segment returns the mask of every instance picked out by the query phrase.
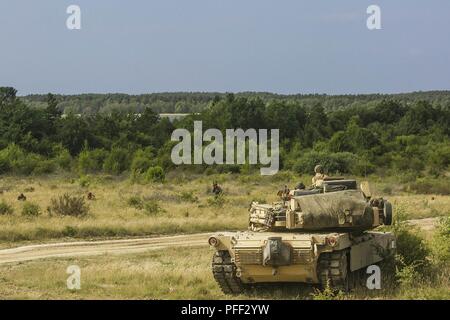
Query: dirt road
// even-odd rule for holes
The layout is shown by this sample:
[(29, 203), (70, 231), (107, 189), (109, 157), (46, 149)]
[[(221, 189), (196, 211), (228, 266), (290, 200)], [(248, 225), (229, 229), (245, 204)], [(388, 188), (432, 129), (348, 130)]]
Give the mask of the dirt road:
[(199, 233), (201, 234), (182, 235), (120, 240), (88, 241), (68, 242), (47, 244), (23, 246), (15, 248), (0, 250), (0, 264), (27, 261), (48, 258), (68, 257), (89, 256), (108, 254), (116, 254), (135, 253), (172, 247), (180, 247), (207, 246), (207, 240), (210, 233)]
[(418, 227), (425, 231), (430, 231), (434, 229), (435, 228), (438, 221), (438, 218), (424, 218), (422, 219), (416, 219), (408, 220), (408, 224), (409, 222), (410, 224)]
[[(169, 236), (118, 240), (88, 241), (69, 242), (35, 245), (31, 245), (8, 249), (0, 250), (0, 264), (27, 261), (48, 258), (68, 257), (89, 256), (108, 254), (122, 254), (135, 253), (172, 247), (180, 247), (185, 246), (187, 247), (206, 246), (208, 237), (212, 233), (201, 233), (197, 234)], [(437, 220), (436, 218), (428, 218), (426, 219), (418, 219), (409, 221), (412, 225), (416, 225), (426, 231), (433, 229)]]

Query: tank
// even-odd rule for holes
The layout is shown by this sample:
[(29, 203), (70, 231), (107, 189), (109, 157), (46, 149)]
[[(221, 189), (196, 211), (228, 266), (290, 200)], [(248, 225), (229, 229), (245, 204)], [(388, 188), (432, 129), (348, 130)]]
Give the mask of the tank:
[(247, 231), (237, 232), (220, 232), (209, 237), (208, 243), (214, 250), (212, 265), (213, 276), (224, 293), (229, 294), (241, 294), (249, 287), (259, 283), (271, 283), (294, 282), (313, 284), (348, 291), (355, 286), (358, 276), (369, 266), (381, 262), (386, 254), (395, 251), (395, 236), (391, 233), (372, 230), (382, 225), (390, 225), (392, 221), (392, 204), (383, 198), (372, 199), (369, 183), (364, 182), (358, 187), (356, 180), (340, 179), (326, 179), (320, 187), (308, 190), (294, 190), (280, 202), (269, 204), (252, 203), (249, 209), (249, 226)]

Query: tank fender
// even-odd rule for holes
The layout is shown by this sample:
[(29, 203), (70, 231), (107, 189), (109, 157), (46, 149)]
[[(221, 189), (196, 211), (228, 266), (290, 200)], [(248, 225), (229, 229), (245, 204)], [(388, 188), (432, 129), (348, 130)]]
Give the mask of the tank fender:
[(226, 250), (227, 251), (232, 251), (233, 243), (235, 241), (236, 241), (233, 234), (229, 233), (218, 233), (211, 235), (208, 239), (208, 244), (213, 248), (218, 251)]
[(317, 235), (312, 236), (313, 244), (318, 247), (318, 253), (325, 252), (330, 252), (338, 250), (342, 250), (347, 248), (351, 246), (352, 242), (351, 241), (348, 233), (329, 233), (325, 234)]
[(351, 247), (350, 252), (350, 270), (353, 271), (358, 270), (379, 262), (383, 259), (383, 252), (391, 252), (395, 250), (395, 238), (392, 233), (374, 232), (369, 232), (363, 236), (354, 239), (354, 243)]

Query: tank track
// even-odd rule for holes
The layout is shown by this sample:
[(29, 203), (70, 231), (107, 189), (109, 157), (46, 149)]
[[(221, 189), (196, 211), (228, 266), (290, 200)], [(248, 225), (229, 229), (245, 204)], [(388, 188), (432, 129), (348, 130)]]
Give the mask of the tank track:
[(342, 250), (329, 253), (323, 253), (320, 255), (318, 264), (319, 266), (318, 273), (318, 277), (320, 281), (321, 286), (325, 287), (328, 285), (331, 289), (342, 290), (346, 292), (350, 290), (351, 274), (348, 269), (347, 250)]
[(242, 282), (239, 277), (236, 276), (236, 268), (235, 264), (231, 262), (231, 257), (228, 251), (216, 251), (213, 257), (212, 264), (212, 269), (214, 278), (219, 285), (222, 291), (226, 294), (240, 294), (245, 291), (246, 287)]

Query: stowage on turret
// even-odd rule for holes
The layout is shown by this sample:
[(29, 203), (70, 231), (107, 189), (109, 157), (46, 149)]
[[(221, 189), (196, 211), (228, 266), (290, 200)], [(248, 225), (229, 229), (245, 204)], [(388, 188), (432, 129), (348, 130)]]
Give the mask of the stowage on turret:
[(230, 233), (232, 232), (217, 233), (209, 238), (209, 245), (215, 249), (212, 264), (213, 276), (225, 294), (240, 294), (250, 285), (260, 283), (289, 282), (299, 282), (329, 286), (347, 291), (354, 286), (359, 274), (369, 266), (381, 262), (384, 256), (381, 252), (393, 252), (395, 248), (395, 239), (392, 233), (387, 232), (371, 231), (381, 225), (390, 225), (392, 221), (392, 204), (383, 198), (372, 198), (369, 184), (365, 182), (358, 186), (355, 180), (323, 176), (318, 179), (313, 179), (313, 186), (308, 189), (298, 189), (290, 191), (288, 195), (282, 194), (280, 203), (268, 204), (252, 203), (249, 210), (249, 231)]

